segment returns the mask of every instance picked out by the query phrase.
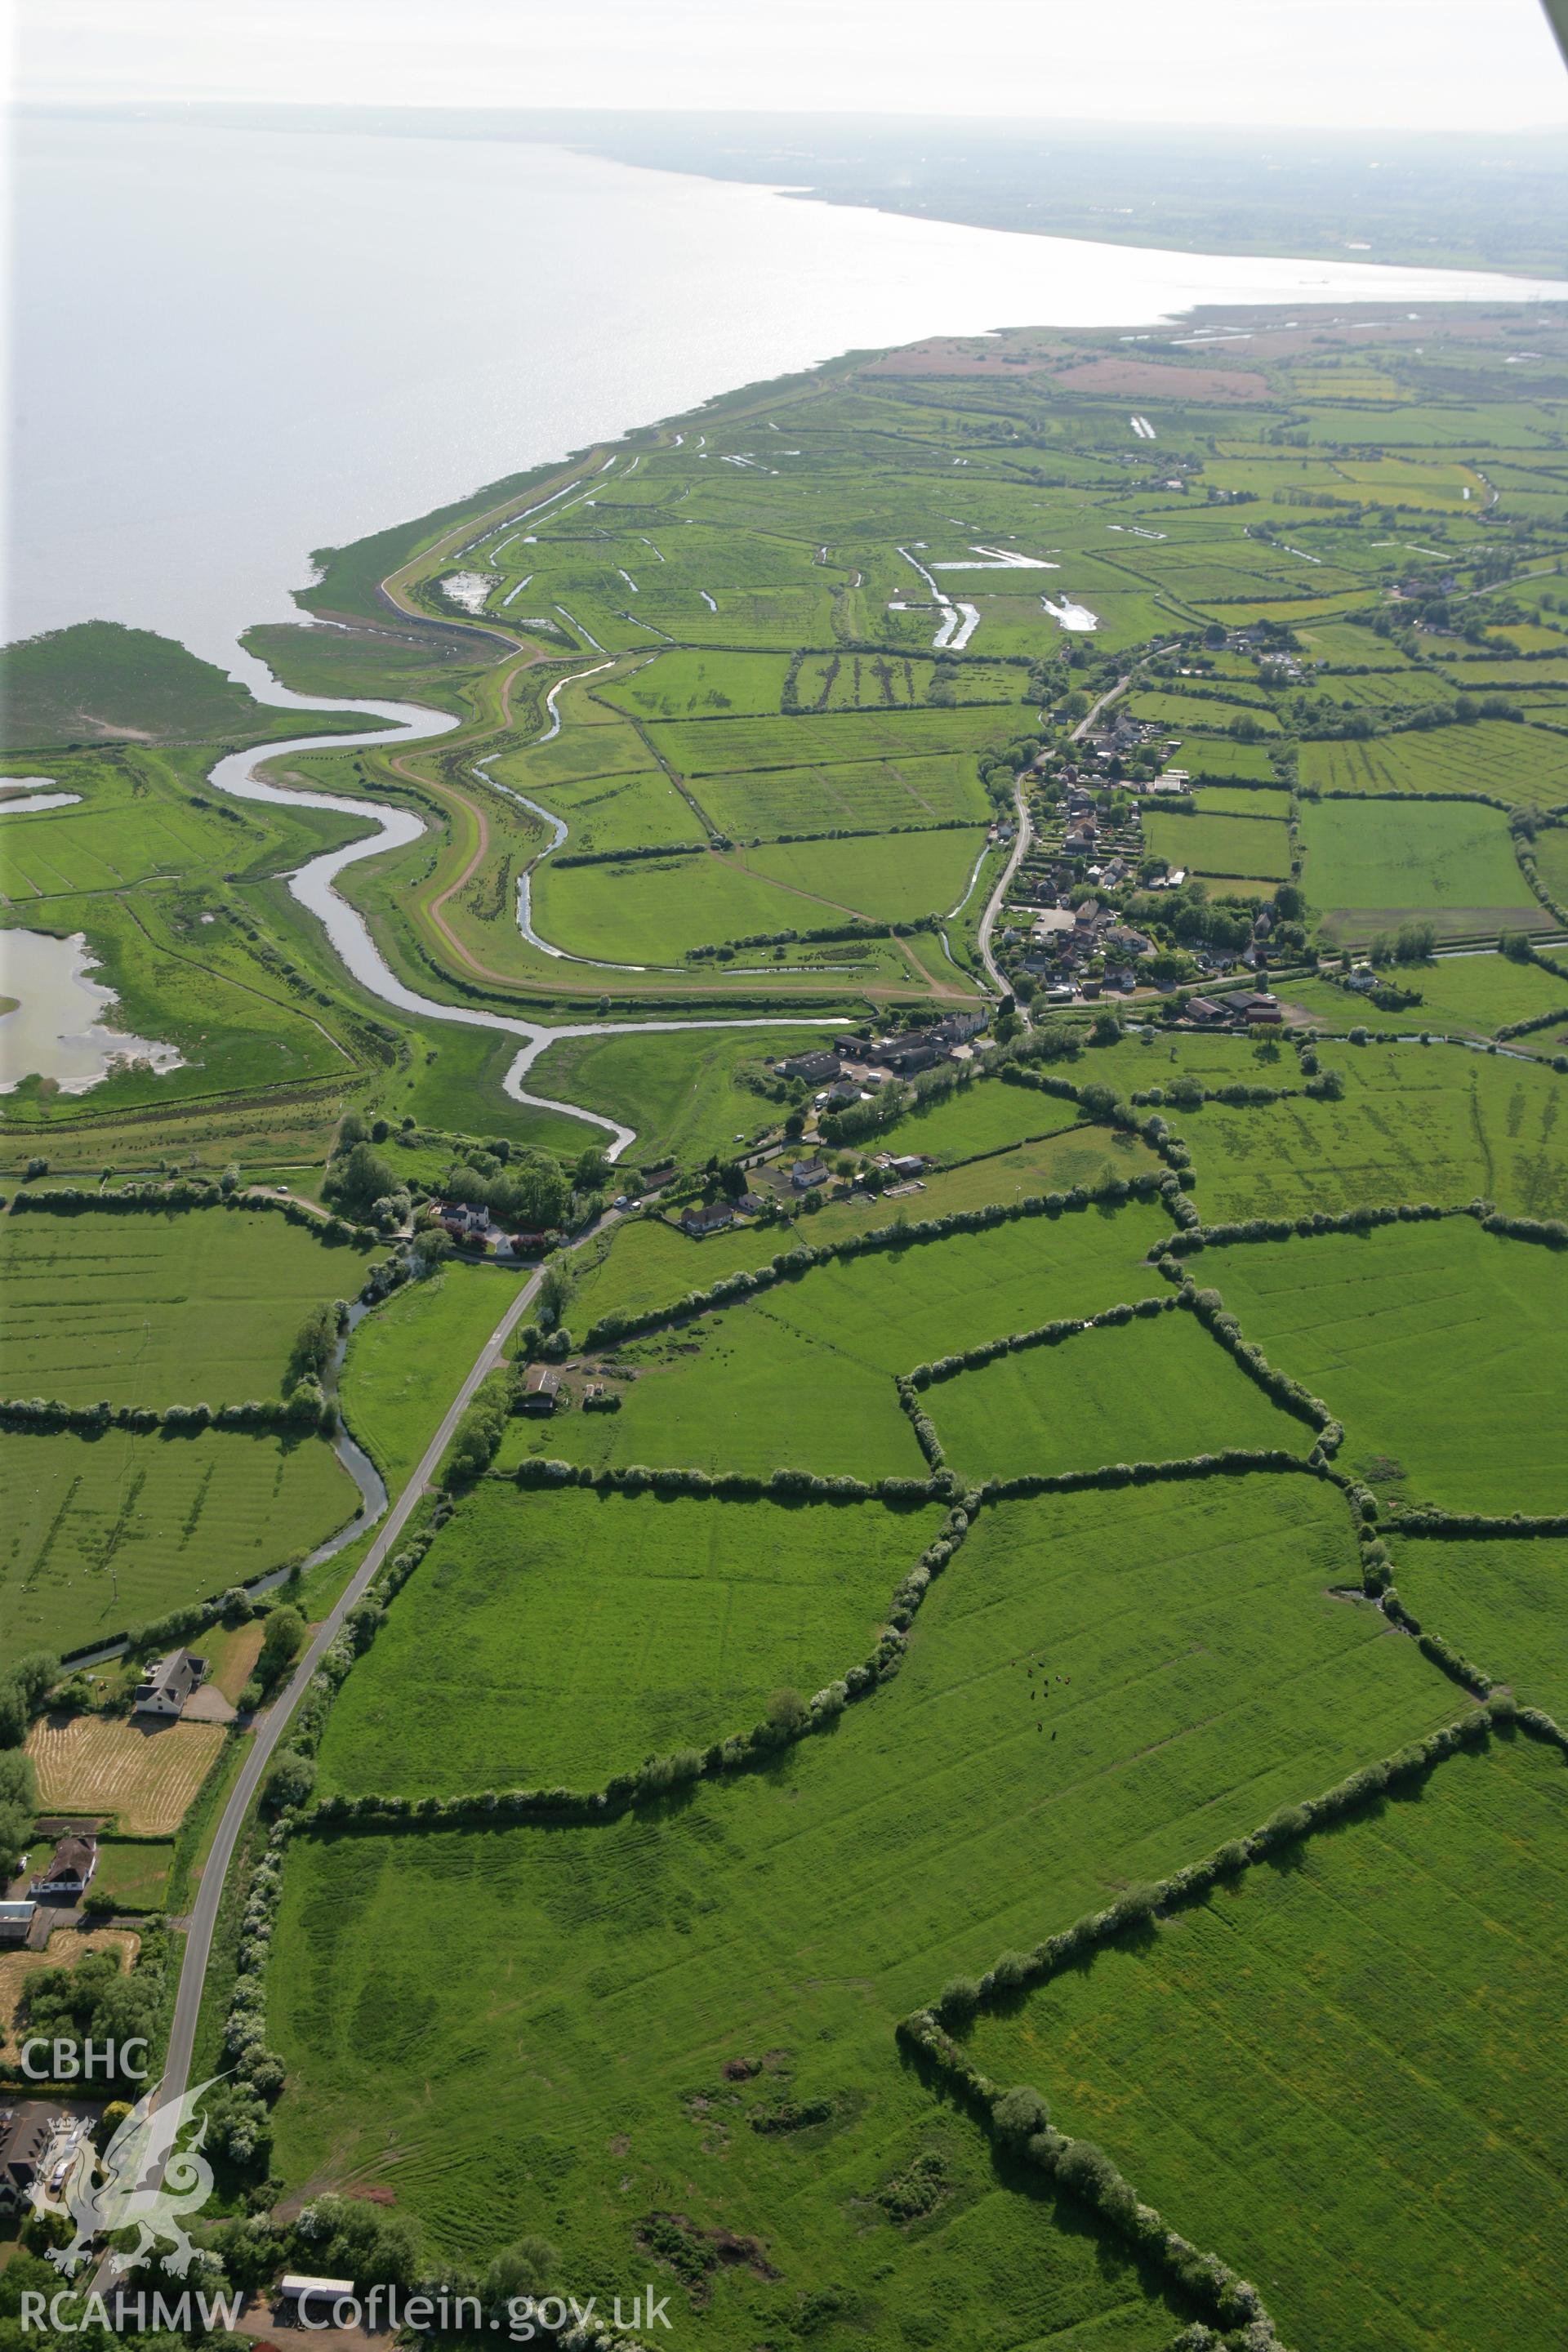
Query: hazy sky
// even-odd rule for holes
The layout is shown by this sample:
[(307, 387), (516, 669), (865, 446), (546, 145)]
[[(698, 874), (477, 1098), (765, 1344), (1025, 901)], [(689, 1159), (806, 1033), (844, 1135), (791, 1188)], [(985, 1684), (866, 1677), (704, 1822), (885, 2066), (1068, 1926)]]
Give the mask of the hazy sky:
[(1568, 80), (1537, 0), (10, 0), (15, 94), (36, 101), (214, 100), (970, 114), (1268, 125), (1499, 130), (1568, 124)]

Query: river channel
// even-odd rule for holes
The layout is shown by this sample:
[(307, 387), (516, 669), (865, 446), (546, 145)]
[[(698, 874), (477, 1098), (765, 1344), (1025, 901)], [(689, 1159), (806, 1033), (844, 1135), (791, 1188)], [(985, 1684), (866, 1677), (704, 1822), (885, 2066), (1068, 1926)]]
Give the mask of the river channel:
[(427, 1020), (515, 1036), (520, 1046), (502, 1083), (506, 1094), (521, 1104), (586, 1121), (611, 1136), (606, 1157), (617, 1160), (636, 1139), (636, 1129), (579, 1105), (530, 1092), (522, 1082), (535, 1061), (555, 1042), (568, 1037), (741, 1028), (824, 1027), (840, 1024), (823, 1017), (768, 1015), (547, 1024), (429, 998), (401, 982), (383, 956), (364, 919), (332, 886), (344, 869), (383, 852), (408, 845), (426, 830), (423, 818), (391, 803), (268, 783), (259, 772), (263, 765), (315, 751), (419, 742), (447, 733), (458, 723), (455, 717), (405, 703), (322, 700), (276, 695), (268, 698), (301, 710), (356, 710), (397, 727), (395, 736), (385, 724), (363, 733), (306, 736), (226, 755), (208, 772), (212, 787), (240, 800), (315, 808), (352, 815), (371, 826), (361, 838), (312, 858), (289, 877), (289, 893), (321, 922), (346, 971), (364, 990), (397, 1010)]

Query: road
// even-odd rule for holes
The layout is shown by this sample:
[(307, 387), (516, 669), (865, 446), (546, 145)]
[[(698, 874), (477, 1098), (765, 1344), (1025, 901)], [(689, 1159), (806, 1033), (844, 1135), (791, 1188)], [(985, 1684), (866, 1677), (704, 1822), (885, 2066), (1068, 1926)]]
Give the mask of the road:
[(1022, 786), (1015, 784), (1015, 802), (1017, 822), (1017, 834), (1014, 849), (982, 916), (977, 933), (977, 946), (984, 966), (1000, 995), (1011, 993), (1010, 984), (997, 964), (992, 951), (991, 940), (994, 924), (1016, 871), (1032, 841), (1032, 826)]
[[(165, 2063), (155, 2105), (179, 2099), (187, 2088), (205, 1977), (224, 1885), (245, 1819), (291, 1716), (352, 1608), (363, 1597), (433, 1479), (459, 1420), (483, 1379), (501, 1362), (505, 1344), (535, 1295), (542, 1276), (541, 1268), (521, 1287), (475, 1360), (418, 1465), (338, 1601), (311, 1639), (285, 1691), (258, 1721), (247, 1759), (227, 1801), (203, 1871), (190, 1919)], [(595, 1235), (615, 1221), (613, 1214), (595, 1228)]]
[[(1015, 799), (1017, 819), (1017, 836), (1015, 847), (983, 914), (977, 934), (977, 948), (989, 977), (1001, 995), (1010, 992), (1009, 983), (997, 965), (990, 945), (994, 924), (1016, 871), (1033, 839), (1033, 831), (1022, 785), (1015, 785)], [(1080, 740), (1107, 705), (1124, 690), (1130, 680), (1122, 676), (1093, 705), (1086, 716), (1072, 731), (1071, 741)]]

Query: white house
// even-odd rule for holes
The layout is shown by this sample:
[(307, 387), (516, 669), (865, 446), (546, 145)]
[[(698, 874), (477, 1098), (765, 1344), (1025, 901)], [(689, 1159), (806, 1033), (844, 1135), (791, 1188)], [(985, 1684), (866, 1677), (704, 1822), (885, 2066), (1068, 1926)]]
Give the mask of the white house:
[(181, 1648), (151, 1664), (134, 1695), (133, 1711), (139, 1714), (178, 1718), (184, 1705), (206, 1675), (205, 1659)]
[(69, 1898), (85, 1895), (98, 1866), (97, 1839), (90, 1833), (72, 1834), (63, 1837), (57, 1845), (47, 1870), (29, 1882), (29, 1894), (35, 1897)]

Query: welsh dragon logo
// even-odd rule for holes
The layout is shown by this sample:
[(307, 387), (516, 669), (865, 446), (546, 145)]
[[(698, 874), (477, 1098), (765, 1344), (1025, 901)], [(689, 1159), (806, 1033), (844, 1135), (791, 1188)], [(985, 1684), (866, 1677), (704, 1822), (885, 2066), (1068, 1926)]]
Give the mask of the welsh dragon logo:
[[(49, 2250), (47, 2259), (69, 2277), (87, 2261), (94, 2242), (132, 2226), (139, 2231), (134, 2248), (109, 2255), (111, 2272), (131, 2270), (165, 2243), (173, 2250), (162, 2257), (163, 2269), (184, 2278), (197, 2252), (183, 2224), (200, 2210), (214, 2189), (213, 2168), (202, 2153), (207, 2121), (197, 2114), (202, 2097), (219, 2077), (213, 2077), (165, 2106), (153, 2108), (156, 2087), (147, 2093), (121, 2124), (100, 2158), (89, 2139), (83, 2139), (57, 2193), (39, 2181), (29, 2193), (36, 2210), (66, 2213), (75, 2226), (70, 2243)], [(197, 2126), (187, 2146), (177, 2145), (193, 2121)]]

